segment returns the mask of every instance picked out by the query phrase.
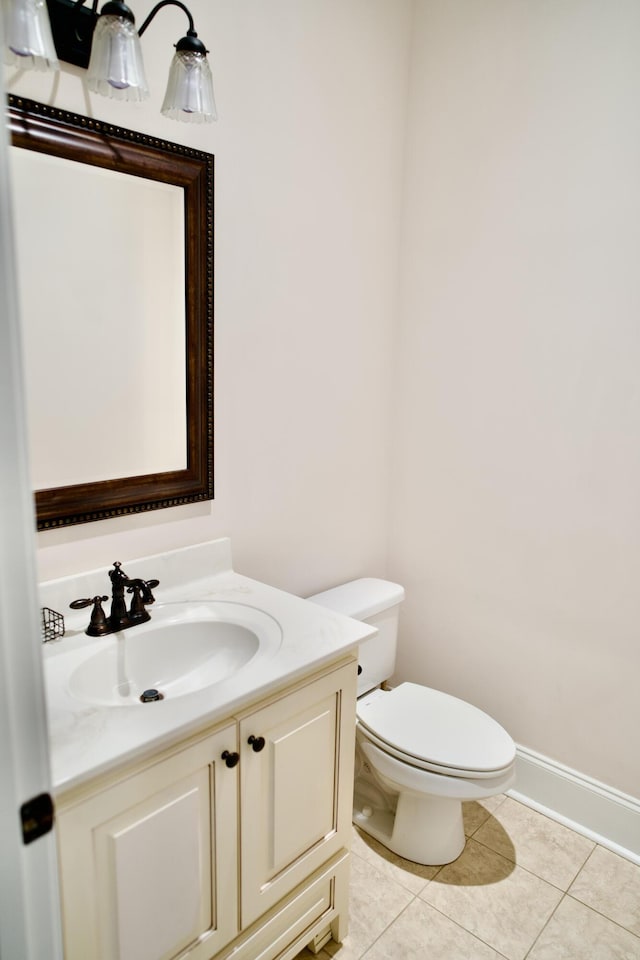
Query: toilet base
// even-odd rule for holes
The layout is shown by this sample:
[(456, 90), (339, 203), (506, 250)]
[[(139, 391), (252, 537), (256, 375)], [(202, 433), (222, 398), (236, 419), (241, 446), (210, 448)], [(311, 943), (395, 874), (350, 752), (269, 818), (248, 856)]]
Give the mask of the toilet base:
[(492, 777), (448, 776), (412, 765), (390, 754), (371, 741), (362, 727), (356, 726), (356, 769), (354, 799), (354, 822), (394, 852), (409, 860), (426, 865), (441, 865), (452, 862), (462, 853), (465, 843), (462, 810), (462, 801), (482, 799), (502, 793), (512, 785), (515, 777), (514, 763)]
[(366, 790), (364, 794), (357, 790), (354, 796), (353, 821), (362, 831), (372, 836), (390, 850), (408, 860), (425, 865), (441, 865), (449, 863), (458, 858), (464, 849), (465, 841), (461, 800), (431, 796), (420, 796), (406, 792), (399, 793), (395, 811), (388, 805), (375, 803), (370, 791)]

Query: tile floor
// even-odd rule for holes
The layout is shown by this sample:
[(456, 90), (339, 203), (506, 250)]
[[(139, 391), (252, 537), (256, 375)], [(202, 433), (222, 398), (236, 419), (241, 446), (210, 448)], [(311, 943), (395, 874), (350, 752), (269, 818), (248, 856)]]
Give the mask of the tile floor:
[[(395, 855), (353, 827), (350, 933), (341, 946), (330, 940), (318, 957), (322, 960), (547, 960), (640, 960), (640, 867), (508, 797), (501, 796), (486, 802), (464, 804), (466, 847), (457, 862), (439, 868), (418, 866)], [(297, 960), (308, 960), (314, 955), (304, 950)]]

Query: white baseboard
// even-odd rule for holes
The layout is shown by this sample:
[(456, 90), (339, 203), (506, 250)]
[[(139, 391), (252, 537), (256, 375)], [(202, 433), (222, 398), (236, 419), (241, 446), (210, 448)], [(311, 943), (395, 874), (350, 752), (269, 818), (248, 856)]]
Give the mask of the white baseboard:
[(640, 866), (640, 800), (625, 794), (524, 747), (518, 746), (516, 762), (517, 779), (515, 788), (508, 791), (508, 795), (628, 859)]

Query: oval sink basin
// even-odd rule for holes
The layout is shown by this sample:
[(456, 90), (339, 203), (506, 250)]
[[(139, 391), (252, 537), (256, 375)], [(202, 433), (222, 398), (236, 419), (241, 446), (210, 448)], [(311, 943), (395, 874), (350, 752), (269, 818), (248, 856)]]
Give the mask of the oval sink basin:
[(253, 661), (277, 650), (282, 640), (282, 631), (276, 620), (260, 610), (234, 602), (156, 603), (150, 610), (152, 619), (145, 623), (111, 635), (98, 641), (99, 648), (75, 668), (69, 678), (69, 690), (75, 697), (93, 704), (114, 706), (140, 704), (142, 693), (151, 690), (158, 691), (158, 700), (173, 699), (220, 683)]

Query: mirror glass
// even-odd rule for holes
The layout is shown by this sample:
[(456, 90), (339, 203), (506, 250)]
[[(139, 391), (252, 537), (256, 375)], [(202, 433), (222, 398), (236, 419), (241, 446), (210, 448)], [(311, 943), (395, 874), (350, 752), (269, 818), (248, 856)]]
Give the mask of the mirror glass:
[[(15, 148), (11, 148), (17, 249), (29, 252), (18, 260), (19, 291), (23, 324), (31, 470), (35, 489), (41, 489), (186, 468), (184, 219), (181, 188)], [(33, 263), (39, 264), (38, 281), (33, 283)], [(91, 243), (86, 243), (86, 224), (91, 224)]]
[(213, 494), (213, 156), (23, 100), (9, 98), (18, 276), (24, 335), (30, 452), (39, 529), (212, 498)]

